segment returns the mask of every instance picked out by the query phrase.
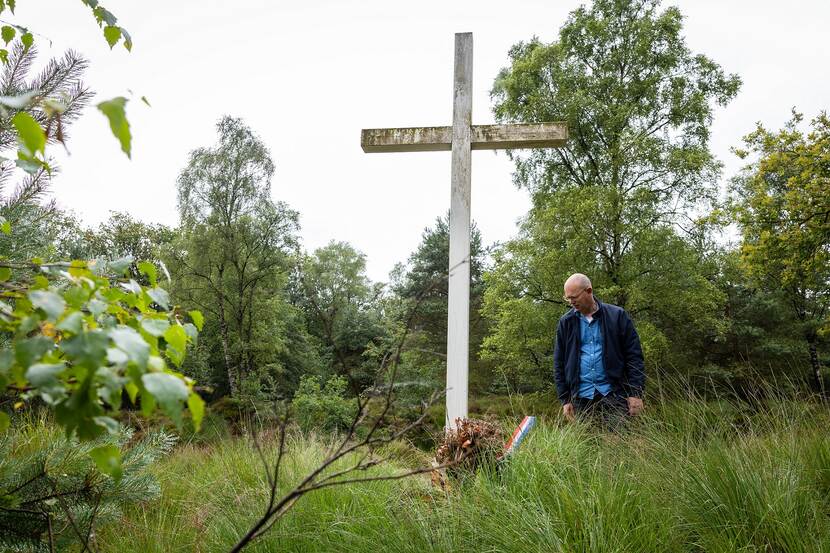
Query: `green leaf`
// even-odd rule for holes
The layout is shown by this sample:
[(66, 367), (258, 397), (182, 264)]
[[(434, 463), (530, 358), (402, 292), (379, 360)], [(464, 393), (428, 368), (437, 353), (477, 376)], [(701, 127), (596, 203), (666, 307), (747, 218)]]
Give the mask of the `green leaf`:
[(204, 322), (204, 318), (201, 312), (197, 310), (193, 310), (188, 313), (193, 323), (197, 328), (200, 332), (202, 330)]
[(37, 152), (44, 152), (46, 143), (46, 136), (44, 131), (33, 117), (26, 112), (19, 112), (12, 118), (12, 122), (16, 129), (21, 142), (29, 152), (33, 154)]
[(109, 340), (106, 334), (99, 330), (92, 330), (94, 331), (84, 332), (67, 340), (60, 341), (60, 348), (70, 359), (75, 364), (79, 364), (91, 369), (95, 369), (104, 363)]
[(185, 332), (190, 339), (191, 343), (196, 344), (198, 337), (198, 331), (194, 324), (186, 323), (182, 326)]
[(110, 260), (107, 264), (108, 269), (113, 272), (117, 274), (124, 274), (131, 265), (135, 259), (131, 256), (125, 256), (111, 261)]
[(33, 37), (31, 33), (27, 32), (21, 36), (21, 42), (24, 46), (25, 50), (27, 50), (32, 46), (33, 42)]
[(61, 331), (70, 332), (74, 334), (80, 334), (83, 329), (83, 314), (77, 311), (72, 311), (61, 321), (57, 324), (56, 328)]
[(19, 335), (27, 335), (40, 326), (41, 320), (38, 313), (36, 311), (31, 314), (23, 318), (20, 322), (17, 330)]
[(164, 333), (164, 337), (168, 344), (177, 349), (184, 351), (186, 348), (187, 336), (185, 331), (182, 326), (177, 324), (178, 325), (173, 325)]
[(83, 441), (93, 439), (101, 435), (104, 429), (93, 421), (94, 417), (104, 415), (103, 407), (92, 392), (93, 375), (90, 370), (80, 376), (79, 386), (75, 389), (67, 400), (59, 402), (54, 408), (55, 420), (66, 429), (67, 436), (77, 433), (78, 438)]
[(101, 6), (96, 4), (93, 10), (94, 15), (99, 24), (105, 23), (111, 26), (117, 22), (117, 18), (110, 12)]
[(88, 298), (89, 300), (89, 290), (88, 290), (82, 286), (72, 286), (71, 288), (67, 288), (63, 294), (63, 298), (69, 306), (75, 309), (81, 309)]
[(2, 222), (0, 222), (0, 232), (7, 235), (11, 235), (11, 231), (12, 231), (10, 222), (4, 218), (2, 218)]
[(121, 37), (121, 31), (120, 27), (109, 25), (104, 28), (104, 34), (105, 38), (111, 49), (115, 46)]
[(205, 401), (195, 392), (190, 392), (187, 402), (188, 408), (190, 410), (195, 430), (199, 432), (205, 411)]
[(124, 387), (132, 404), (135, 405), (137, 396), (140, 389), (131, 381), (126, 383)]
[(117, 97), (110, 100), (102, 102), (97, 105), (98, 109), (108, 118), (113, 135), (119, 140), (122, 149), (128, 157), (131, 157), (131, 136), (129, 124), (125, 112), (125, 106), (127, 99), (123, 97)]
[[(97, 390), (97, 394), (102, 400), (106, 401), (113, 410), (120, 410), (123, 389), (124, 385), (128, 383), (129, 379), (120, 375), (118, 369), (111, 367), (100, 367), (95, 374), (95, 378), (100, 385)], [(112, 434), (117, 433), (117, 426), (115, 430), (109, 429)], [(120, 351), (115, 348), (111, 348), (111, 350)]]
[(57, 375), (65, 369), (63, 362), (58, 364), (33, 364), (26, 372), (26, 378), (38, 391), (43, 399), (49, 404), (54, 404), (65, 396), (66, 388), (62, 382), (58, 379)]
[(169, 329), (165, 332), (164, 337), (168, 345), (167, 352), (168, 357), (178, 366), (180, 366), (184, 358), (184, 354), (186, 350), (187, 336), (186, 332), (181, 325), (171, 325)]
[(11, 349), (5, 348), (0, 351), (0, 375), (6, 374), (8, 372), (15, 360), (15, 357)]
[(172, 418), (177, 425), (181, 426), (181, 414), (184, 403), (188, 400), (189, 392), (184, 382), (179, 378), (167, 373), (149, 373), (142, 376), (142, 382), (145, 388), (155, 399), (166, 414)]
[(110, 476), (116, 480), (120, 479), (122, 475), (121, 458), (120, 452), (117, 446), (110, 444), (108, 445), (100, 446), (90, 450), (89, 455), (94, 461), (101, 472)]
[(146, 367), (150, 352), (150, 346), (141, 336), (137, 331), (129, 327), (123, 325), (109, 331), (109, 335), (117, 347), (126, 353), (132, 362), (133, 362), (142, 369)]
[(35, 290), (28, 293), (29, 299), (34, 307), (41, 309), (45, 312), (49, 321), (56, 321), (66, 308), (66, 301), (58, 294), (48, 290)]
[[(72, 260), (68, 270), (71, 276), (79, 277), (82, 276), (87, 277), (91, 276), (91, 272), (88, 265), (87, 261), (76, 260)], [(92, 263), (94, 264), (94, 260)]]
[(121, 26), (120, 31), (124, 38), (123, 44), (126, 50), (131, 52), (131, 51), (133, 44), (131, 37), (127, 30), (122, 27)]
[(6, 49), (0, 49), (0, 59), (4, 64), (8, 64), (8, 50)]
[(38, 172), (43, 168), (50, 172), (50, 169), (47, 163), (32, 156), (27, 156), (23, 151), (18, 151), (18, 159), (15, 160), (15, 165), (29, 174), (34, 174)]
[(118, 422), (114, 419), (110, 417), (102, 416), (96, 416), (98, 417), (93, 417), (93, 421), (100, 426), (106, 429), (109, 434), (113, 435), (117, 435), (120, 430), (120, 426)]
[(157, 273), (154, 264), (146, 261), (143, 261), (139, 263), (138, 262), (137, 266), (140, 273), (146, 275), (151, 285), (155, 287), (157, 284)]
[(144, 331), (153, 336), (159, 337), (163, 336), (170, 326), (168, 319), (160, 319), (146, 318), (141, 320), (141, 326)]
[(6, 45), (14, 38), (16, 34), (16, 30), (12, 27), (7, 25), (3, 25), (0, 29), (0, 36), (4, 41)]
[(142, 291), (141, 287), (135, 280), (131, 279), (126, 283), (121, 283), (121, 286), (126, 290), (133, 294), (140, 295)]
[(177, 367), (181, 366), (185, 358), (185, 350), (180, 350), (171, 346), (168, 346), (165, 351), (167, 356)]
[(8, 280), (10, 278), (11, 274), (11, 269), (7, 267), (0, 267), (0, 282), (4, 282)]
[(0, 410), (0, 433), (5, 433), (10, 426), (10, 418), (8, 414)]
[(107, 349), (107, 361), (112, 364), (118, 367), (126, 366), (129, 361), (128, 355), (122, 350), (115, 347), (111, 347)]
[(161, 306), (163, 310), (169, 310), (169, 295), (166, 290), (157, 287), (152, 289), (147, 290), (147, 293), (154, 302)]
[(106, 311), (107, 307), (107, 303), (96, 298), (92, 298), (87, 304), (87, 309), (92, 313), (94, 317), (97, 317)]
[(25, 369), (26, 369), (41, 359), (42, 356), (53, 348), (54, 344), (52, 340), (43, 336), (36, 336), (36, 337), (20, 340), (15, 343), (15, 354), (18, 364)]
[(56, 364), (35, 364), (28, 368), (26, 375), (27, 380), (35, 387), (49, 386), (58, 382), (56, 375), (65, 369), (65, 365), (61, 363)]
[(11, 369), (14, 363), (14, 353), (9, 349), (2, 349), (0, 352), (0, 390), (4, 390), (9, 383), (12, 377), (10, 369)]
[(144, 416), (150, 416), (155, 408), (156, 404), (156, 401), (152, 394), (149, 391), (145, 390), (141, 392), (141, 411)]
[(166, 365), (163, 359), (156, 355), (151, 355), (148, 361), (148, 369), (152, 371), (160, 372), (166, 370)]

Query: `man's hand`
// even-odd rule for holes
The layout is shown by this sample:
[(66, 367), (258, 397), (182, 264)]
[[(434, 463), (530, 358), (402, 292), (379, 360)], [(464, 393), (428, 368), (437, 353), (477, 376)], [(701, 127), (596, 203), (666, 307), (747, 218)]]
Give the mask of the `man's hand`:
[(572, 403), (568, 403), (563, 405), (563, 413), (566, 419), (570, 421), (574, 421), (575, 417), (574, 407)]
[(628, 409), (628, 413), (630, 416), (634, 416), (638, 415), (642, 412), (644, 407), (642, 399), (637, 397), (627, 397)]

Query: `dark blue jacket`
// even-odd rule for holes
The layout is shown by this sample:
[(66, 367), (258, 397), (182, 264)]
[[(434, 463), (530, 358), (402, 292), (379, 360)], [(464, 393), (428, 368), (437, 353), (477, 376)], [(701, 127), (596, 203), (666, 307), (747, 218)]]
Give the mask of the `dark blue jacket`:
[[(640, 340), (633, 323), (625, 310), (617, 306), (596, 301), (599, 309), (594, 315), (601, 326), (603, 338), (603, 360), (606, 374), (613, 391), (628, 397), (642, 397), (645, 382), (644, 363)], [(554, 351), (554, 375), (559, 399), (565, 405), (578, 395), (580, 368), (580, 323), (579, 314), (574, 308), (559, 319), (556, 333)]]

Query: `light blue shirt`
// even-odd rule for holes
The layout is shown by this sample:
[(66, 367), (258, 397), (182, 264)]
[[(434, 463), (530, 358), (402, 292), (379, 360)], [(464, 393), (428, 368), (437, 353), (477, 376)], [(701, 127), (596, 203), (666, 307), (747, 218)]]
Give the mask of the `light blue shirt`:
[(592, 398), (597, 390), (604, 396), (611, 392), (611, 387), (606, 374), (603, 359), (603, 337), (599, 321), (594, 317), (590, 322), (583, 314), (579, 312), (580, 324), (580, 382), (578, 396), (584, 398)]

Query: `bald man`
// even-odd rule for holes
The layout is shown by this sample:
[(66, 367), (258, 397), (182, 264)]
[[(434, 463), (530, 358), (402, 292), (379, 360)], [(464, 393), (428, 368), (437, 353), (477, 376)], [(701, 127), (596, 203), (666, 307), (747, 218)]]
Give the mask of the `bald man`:
[(639, 336), (628, 314), (620, 307), (600, 302), (594, 295), (590, 279), (585, 274), (575, 273), (568, 278), (564, 286), (564, 298), (573, 308), (558, 321), (554, 352), (554, 373), (558, 396), (563, 405), (563, 414), (570, 420), (577, 414), (592, 415), (606, 427), (616, 427), (625, 417), (639, 414), (643, 408), (642, 397), (645, 383), (644, 362)]

